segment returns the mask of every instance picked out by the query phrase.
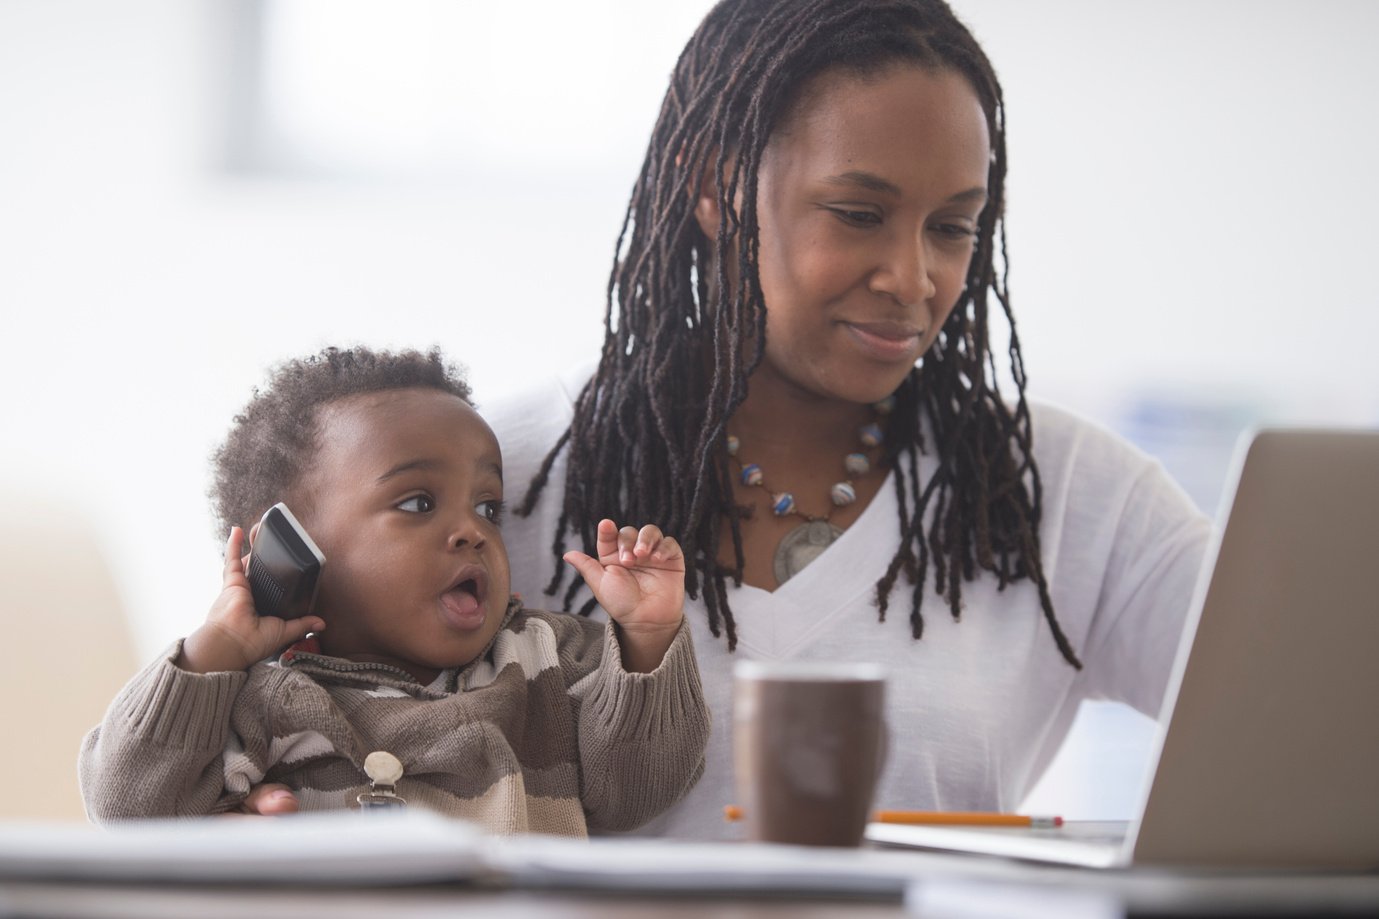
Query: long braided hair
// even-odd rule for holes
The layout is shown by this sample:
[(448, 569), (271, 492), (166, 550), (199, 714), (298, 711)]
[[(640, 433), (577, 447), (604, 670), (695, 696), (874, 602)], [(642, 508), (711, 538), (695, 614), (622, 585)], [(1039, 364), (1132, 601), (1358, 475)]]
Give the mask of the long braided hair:
[[(1042, 502), (1025, 391), (1025, 372), (1007, 291), (1003, 217), (1006, 162), (1002, 92), (993, 69), (972, 35), (942, 0), (721, 0), (707, 15), (678, 60), (626, 213), (607, 292), (604, 341), (599, 366), (576, 400), (573, 420), (539, 468), (517, 514), (530, 514), (562, 449), (568, 451), (564, 497), (552, 547), (558, 559), (573, 531), (592, 552), (598, 519), (654, 521), (681, 541), (687, 559), (686, 588), (692, 598), (702, 591), (712, 633), (736, 646), (736, 627), (726, 590), (729, 579), (740, 585), (743, 559), (740, 525), (746, 510), (736, 504), (724, 441), (727, 421), (746, 396), (748, 379), (764, 353), (766, 310), (758, 274), (757, 179), (767, 141), (807, 81), (827, 69), (871, 75), (898, 64), (956, 72), (969, 80), (984, 107), (991, 143), (988, 194), (964, 291), (933, 346), (896, 392), (885, 443), (899, 505), (900, 546), (876, 587), (875, 601), (883, 621), (900, 573), (909, 580), (911, 634), (922, 637), (921, 605), (932, 562), (934, 587), (956, 619), (962, 609), (962, 586), (982, 569), (996, 575), (999, 586), (1032, 579), (1058, 648), (1071, 666), (1082, 667), (1055, 616), (1043, 568), (1038, 531)], [(999, 393), (988, 327), (989, 301), (994, 297), (1009, 326), (1009, 354), (1017, 395), (1011, 407)], [(715, 240), (702, 234), (693, 213), (698, 182), (712, 168), (721, 217)], [(919, 454), (926, 451), (925, 420), (939, 461), (934, 475), (921, 482)], [(728, 525), (736, 558), (731, 566), (717, 559), (720, 533)], [(583, 583), (576, 576), (563, 593), (567, 611)], [(546, 593), (559, 591), (566, 572), (559, 564)]]

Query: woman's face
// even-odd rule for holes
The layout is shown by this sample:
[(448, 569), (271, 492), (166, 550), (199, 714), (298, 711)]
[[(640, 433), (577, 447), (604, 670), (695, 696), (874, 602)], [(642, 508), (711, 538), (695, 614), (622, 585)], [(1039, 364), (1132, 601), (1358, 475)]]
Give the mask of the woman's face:
[(875, 401), (893, 392), (937, 336), (963, 290), (986, 195), (990, 143), (984, 111), (972, 86), (959, 74), (900, 65), (866, 78), (840, 71), (819, 75), (766, 145), (759, 172), (760, 276), (767, 312), (766, 356), (757, 374), (773, 374), (790, 387), (818, 397), (861, 403)]

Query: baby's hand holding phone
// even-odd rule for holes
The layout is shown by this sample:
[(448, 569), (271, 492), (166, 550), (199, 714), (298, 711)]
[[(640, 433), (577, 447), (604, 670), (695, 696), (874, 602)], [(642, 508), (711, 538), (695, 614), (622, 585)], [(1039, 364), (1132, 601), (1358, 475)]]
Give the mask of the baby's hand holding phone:
[(203, 673), (244, 670), (312, 632), (324, 630), (326, 624), (319, 616), (309, 615), (289, 620), (257, 614), (247, 573), (248, 559), (241, 556), (244, 536), (241, 528), (233, 527), (226, 545), (224, 561), (222, 591), (213, 604), (205, 623), (184, 640), (177, 666), (190, 672)]

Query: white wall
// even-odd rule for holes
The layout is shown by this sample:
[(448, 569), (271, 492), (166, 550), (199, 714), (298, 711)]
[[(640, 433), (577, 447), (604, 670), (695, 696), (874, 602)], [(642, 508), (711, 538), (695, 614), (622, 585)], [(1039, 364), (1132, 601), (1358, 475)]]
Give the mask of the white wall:
[[(656, 37), (627, 62), (626, 77), (582, 98), (568, 95), (535, 167), (530, 134), (491, 175), (454, 174), (439, 182), (349, 184), (237, 177), (218, 170), (229, 0), (0, 0), (0, 302), (4, 346), (0, 514), (14, 518), (21, 494), (95, 534), (100, 551), (71, 558), (73, 573), (110, 565), (142, 659), (198, 624), (217, 588), (219, 550), (204, 497), (208, 453), (269, 362), (333, 343), (440, 346), (470, 367), (481, 403), (535, 372), (585, 359), (598, 345), (604, 283), (627, 192), (648, 131), (674, 55), (707, 4), (686, 0), (637, 25)], [(1379, 423), (1379, 363), (1369, 357), (1379, 320), (1369, 276), (1376, 244), (1379, 139), (1372, 93), (1379, 76), (1370, 38), (1379, 31), (1379, 5), (1367, 2), (1156, 2), (1152, 0), (958, 0), (957, 7), (985, 44), (1005, 83), (1009, 112), (1011, 281), (1033, 389), (1120, 425), (1130, 400), (1145, 392), (1219, 397), (1281, 420)], [(507, 49), (517, 80), (497, 72), (486, 92), (529, 100), (537, 73), (556, 91), (579, 61), (617, 61), (633, 41), (617, 18), (639, 4), (611, 0), (584, 5), (581, 19), (522, 14), (541, 39)], [(585, 124), (578, 157), (561, 156), (573, 125)], [(64, 622), (61, 590), (51, 604), (55, 634)]]
[(1012, 2), (963, 4), (1005, 78), (1010, 113), (1012, 158), (1011, 231), (1016, 255), (1014, 280), (1036, 374), (1068, 384), (1094, 385), (1103, 380), (1257, 389), (1282, 402), (1291, 415), (1376, 418), (1379, 371), (1369, 353), (1379, 322), (1368, 274), (1378, 236), (1374, 222), (1379, 180), (1372, 166), (1379, 151), (1379, 116), (1371, 95), (1379, 70), (1369, 42), (1379, 24), (1379, 6), (1365, 2)]

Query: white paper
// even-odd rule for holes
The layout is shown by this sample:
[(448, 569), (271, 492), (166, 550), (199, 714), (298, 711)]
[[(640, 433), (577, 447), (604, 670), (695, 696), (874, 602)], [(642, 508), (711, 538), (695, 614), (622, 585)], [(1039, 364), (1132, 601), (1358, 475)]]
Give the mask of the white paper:
[(471, 824), (423, 812), (365, 814), (346, 811), (272, 818), (228, 817), (133, 821), (99, 827), (67, 823), (0, 823), (0, 876), (88, 880), (213, 881), (398, 883), (481, 878), (487, 870), (483, 857), (485, 834)]

